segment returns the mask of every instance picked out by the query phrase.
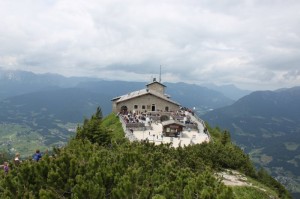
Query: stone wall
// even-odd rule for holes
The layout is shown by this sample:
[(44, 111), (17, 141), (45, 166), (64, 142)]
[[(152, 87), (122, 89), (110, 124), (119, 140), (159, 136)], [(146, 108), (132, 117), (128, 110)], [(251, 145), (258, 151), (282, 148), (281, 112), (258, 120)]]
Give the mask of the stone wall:
[(113, 111), (116, 113), (120, 111), (122, 106), (126, 106), (128, 111), (136, 112), (155, 111), (165, 111), (167, 106), (168, 107), (168, 111), (175, 111), (179, 110), (179, 105), (177, 105), (168, 101), (162, 99), (153, 95), (149, 94), (141, 96), (121, 102), (117, 104), (113, 104)]
[(163, 95), (165, 92), (165, 87), (159, 83), (154, 83), (156, 82), (153, 83), (148, 85), (147, 87), (149, 90), (153, 90)]

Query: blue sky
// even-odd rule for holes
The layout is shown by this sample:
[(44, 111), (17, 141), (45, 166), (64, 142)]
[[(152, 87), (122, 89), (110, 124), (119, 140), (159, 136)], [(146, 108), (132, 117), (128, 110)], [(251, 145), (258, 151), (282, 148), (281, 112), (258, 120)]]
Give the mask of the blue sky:
[(46, 1), (32, 0), (0, 0), (0, 67), (7, 69), (25, 70), (40, 73), (50, 72), (70, 76), (90, 76), (108, 79), (115, 79), (131, 81), (146, 81), (159, 73), (159, 66), (162, 65), (163, 81), (201, 84), (210, 82), (217, 84), (234, 84), (242, 88), (257, 90), (296, 86), (300, 86), (300, 0), (224, 0), (220, 1), (208, 0), (154, 0), (150, 1), (138, 0), (50, 0)]

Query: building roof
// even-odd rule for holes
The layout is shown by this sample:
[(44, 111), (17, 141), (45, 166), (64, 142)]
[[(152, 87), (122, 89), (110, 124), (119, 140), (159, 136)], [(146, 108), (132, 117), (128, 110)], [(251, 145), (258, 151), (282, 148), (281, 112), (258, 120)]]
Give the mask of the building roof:
[(162, 121), (162, 126), (168, 126), (166, 125), (176, 124), (181, 126), (185, 126), (186, 125), (178, 121), (174, 120), (168, 120), (163, 122)]
[(145, 95), (149, 95), (149, 94), (157, 97), (174, 104), (179, 105), (178, 103), (172, 100), (171, 100), (166, 96), (160, 93), (153, 90), (146, 89), (142, 89), (142, 90), (135, 91), (118, 97), (112, 99), (112, 101), (116, 101), (116, 103), (122, 102), (125, 101), (139, 97)]
[(153, 82), (147, 84), (146, 86), (150, 86), (149, 85), (157, 83), (158, 84), (164, 87), (167, 87), (165, 85), (161, 83), (156, 81), (155, 79)]

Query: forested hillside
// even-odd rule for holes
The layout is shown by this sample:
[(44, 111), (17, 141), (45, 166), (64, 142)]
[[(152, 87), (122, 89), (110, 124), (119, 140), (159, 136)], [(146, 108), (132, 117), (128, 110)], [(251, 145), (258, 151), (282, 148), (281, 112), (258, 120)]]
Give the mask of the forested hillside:
[(270, 170), (273, 176), (279, 180), (292, 192), (300, 194), (300, 172), (299, 167), (300, 161), (299, 157), (300, 149), (300, 86), (288, 89), (282, 89), (275, 91), (260, 91), (254, 92), (249, 95), (242, 98), (232, 105), (212, 111), (201, 117), (212, 125), (227, 129), (232, 133), (233, 140), (247, 152), (257, 164)]
[[(42, 150), (53, 147), (50, 146), (58, 146), (65, 145), (74, 134), (77, 124), (82, 122), (85, 117), (90, 117), (99, 104), (100, 99), (104, 99), (103, 104), (111, 110), (110, 98), (100, 94), (94, 93), (78, 88), (67, 88), (65, 89), (47, 91), (41, 91), (8, 98), (4, 100), (0, 101), (0, 150), (5, 150), (13, 154), (17, 151), (21, 151), (27, 154), (33, 152), (37, 146)], [(106, 113), (111, 112), (105, 109)]]
[[(0, 198), (7, 198), (240, 198), (290, 198), (288, 193), (281, 184), (276, 181), (263, 170), (256, 172), (248, 156), (238, 147), (232, 144), (228, 132), (221, 132), (217, 129), (209, 129), (214, 138), (213, 142), (176, 149), (166, 145), (157, 146), (148, 142), (141, 143), (137, 142), (130, 143), (124, 138), (122, 128), (116, 116), (112, 114), (102, 120), (101, 110), (97, 108), (97, 112), (89, 119), (86, 119), (81, 127), (78, 127), (76, 136), (63, 148), (55, 148), (51, 154), (44, 154), (40, 161), (25, 160), (19, 165), (15, 165), (11, 162), (11, 169), (6, 176), (2, 171), (0, 177)], [(248, 187), (226, 187), (214, 174), (223, 169), (229, 169), (236, 170), (255, 180), (261, 187), (254, 186)]]

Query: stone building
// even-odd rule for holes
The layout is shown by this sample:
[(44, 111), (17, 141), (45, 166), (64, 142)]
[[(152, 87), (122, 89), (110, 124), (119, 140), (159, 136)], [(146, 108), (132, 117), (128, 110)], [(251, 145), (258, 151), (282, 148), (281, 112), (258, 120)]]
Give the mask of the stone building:
[(185, 124), (182, 123), (178, 121), (174, 120), (170, 120), (162, 122), (162, 128), (163, 126), (162, 134), (163, 132), (164, 136), (171, 137), (175, 136), (176, 137), (178, 136), (181, 131), (182, 133), (184, 126), (185, 128)]
[(135, 112), (161, 111), (176, 111), (180, 109), (180, 104), (170, 99), (170, 96), (165, 94), (165, 90), (166, 86), (155, 79), (154, 78), (152, 83), (147, 84), (145, 89), (140, 90), (129, 93), (112, 99), (112, 109), (114, 113), (125, 113), (130, 111), (134, 113)]

